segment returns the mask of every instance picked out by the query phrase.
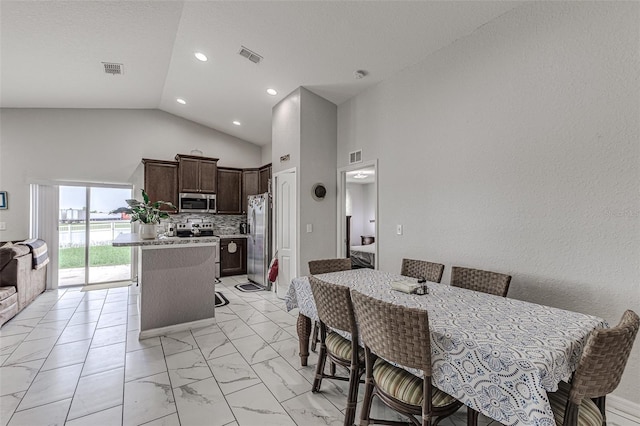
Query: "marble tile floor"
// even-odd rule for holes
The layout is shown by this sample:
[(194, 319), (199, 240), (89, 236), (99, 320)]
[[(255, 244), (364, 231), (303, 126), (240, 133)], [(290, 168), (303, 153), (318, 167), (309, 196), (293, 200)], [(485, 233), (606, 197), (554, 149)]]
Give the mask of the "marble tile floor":
[[(137, 307), (138, 288), (134, 286), (84, 292), (78, 287), (45, 292), (24, 310), (0, 329), (0, 426), (66, 425), (70, 426), (147, 425), (151, 426), (196, 425), (264, 426), (271, 425), (342, 425), (348, 384), (344, 382), (324, 380), (321, 393), (313, 394), (311, 388), (317, 356), (312, 353), (307, 367), (300, 367), (296, 331), (297, 311), (287, 312), (282, 301), (269, 291), (243, 293), (234, 288), (236, 284), (246, 282), (246, 276), (225, 277), (217, 287), (230, 301), (229, 305), (216, 309), (217, 325), (138, 341)], [(466, 425), (465, 408), (442, 422), (443, 426)], [(374, 408), (376, 416), (397, 418), (396, 414), (377, 403)], [(481, 426), (490, 424), (489, 419), (481, 418)]]

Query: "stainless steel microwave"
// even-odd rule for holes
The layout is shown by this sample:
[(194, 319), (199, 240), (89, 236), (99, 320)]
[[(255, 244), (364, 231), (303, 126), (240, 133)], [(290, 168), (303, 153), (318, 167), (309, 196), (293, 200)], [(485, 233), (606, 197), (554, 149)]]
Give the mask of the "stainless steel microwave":
[(217, 213), (216, 198), (215, 194), (185, 193), (179, 193), (179, 213)]

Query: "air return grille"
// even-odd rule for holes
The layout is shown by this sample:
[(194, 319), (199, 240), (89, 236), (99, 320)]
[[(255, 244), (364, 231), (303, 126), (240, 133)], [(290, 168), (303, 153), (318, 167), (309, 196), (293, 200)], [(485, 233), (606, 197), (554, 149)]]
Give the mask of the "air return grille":
[(359, 151), (350, 152), (349, 155), (349, 164), (359, 163), (362, 162), (362, 150), (357, 150)]
[(123, 73), (123, 64), (119, 63), (116, 63), (102, 62), (106, 74), (117, 75), (122, 75)]
[(258, 54), (243, 46), (241, 46), (241, 48), (239, 52), (240, 55), (246, 58), (252, 62), (257, 64), (260, 63), (263, 58), (262, 56)]

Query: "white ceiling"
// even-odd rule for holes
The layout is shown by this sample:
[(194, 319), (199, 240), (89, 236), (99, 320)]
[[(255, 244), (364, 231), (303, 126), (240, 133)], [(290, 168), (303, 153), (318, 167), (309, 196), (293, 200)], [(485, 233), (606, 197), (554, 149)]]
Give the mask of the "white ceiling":
[[(414, 1), (410, 2), (384, 1), (353, 2), (323, 1), (0, 1), (0, 106), (22, 108), (157, 108), (260, 145), (271, 143), (271, 108), (300, 85), (339, 105), (358, 93), (405, 68), (421, 61), (435, 51), (474, 31), (478, 27), (517, 6), (518, 2), (488, 1)], [(237, 54), (242, 45), (262, 55), (264, 59), (258, 66)], [(102, 62), (124, 63), (124, 75), (113, 76), (104, 73)], [(194, 58), (196, 50), (205, 53), (210, 60), (203, 63)], [(358, 68), (369, 72), (365, 78), (357, 80), (352, 75)], [(265, 92), (268, 87), (276, 88), (278, 96), (269, 96)], [(186, 99), (186, 106), (175, 103), (178, 97)], [(232, 120), (240, 121), (242, 126), (233, 126)]]

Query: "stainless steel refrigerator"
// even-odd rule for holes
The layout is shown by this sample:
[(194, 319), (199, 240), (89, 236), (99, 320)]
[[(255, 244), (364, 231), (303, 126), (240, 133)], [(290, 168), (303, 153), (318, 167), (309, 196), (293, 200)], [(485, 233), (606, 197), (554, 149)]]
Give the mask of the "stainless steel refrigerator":
[(247, 274), (249, 280), (270, 290), (271, 284), (268, 279), (268, 269), (271, 258), (271, 209), (269, 197), (269, 193), (254, 195), (248, 197), (248, 206), (247, 219), (248, 227), (247, 250)]

